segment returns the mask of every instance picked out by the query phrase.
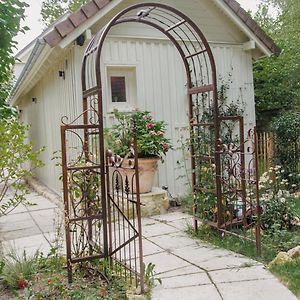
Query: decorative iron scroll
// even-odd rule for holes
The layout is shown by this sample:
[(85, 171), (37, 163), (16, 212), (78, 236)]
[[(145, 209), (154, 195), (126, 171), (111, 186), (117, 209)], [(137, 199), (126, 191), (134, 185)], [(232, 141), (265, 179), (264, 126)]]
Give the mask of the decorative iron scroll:
[[(245, 138), (243, 117), (239, 116), (219, 116), (220, 124), (220, 137), (217, 142), (216, 151), (220, 158), (219, 162), (214, 156), (207, 155), (208, 151), (205, 147), (205, 139), (207, 139), (208, 149), (212, 149), (208, 130), (205, 135), (201, 130), (202, 141), (198, 148), (202, 150), (202, 154), (196, 157), (196, 170), (195, 174), (196, 180), (195, 200), (196, 210), (196, 217), (209, 224), (221, 231), (230, 233), (231, 232), (239, 233), (249, 239), (255, 239), (258, 252), (260, 252), (260, 215), (261, 211), (259, 201), (256, 135), (255, 129), (249, 130)], [(218, 193), (215, 187), (215, 177), (220, 176), (221, 184), (221, 191)], [(220, 172), (219, 174), (216, 171), (218, 163)]]
[[(106, 151), (106, 158), (103, 172), (101, 161), (101, 149), (99, 124), (76, 125), (71, 124), (61, 125), (64, 198), (66, 245), (69, 282), (72, 282), (72, 268), (73, 264), (104, 258), (111, 259), (110, 267), (124, 275), (126, 279), (144, 289), (143, 255), (142, 248), (140, 199), (139, 192), (138, 160), (136, 156), (136, 137), (133, 143), (129, 159), (114, 155), (110, 151)], [(103, 183), (105, 187), (105, 193), (102, 193), (103, 189)]]
[(61, 132), (62, 154), (64, 198), (65, 226), (68, 273), (69, 282), (72, 282), (72, 264), (107, 257), (107, 225), (105, 206), (106, 208), (105, 199), (101, 194), (101, 167), (97, 153), (99, 153), (99, 145), (97, 136), (99, 127), (96, 125), (61, 125)]

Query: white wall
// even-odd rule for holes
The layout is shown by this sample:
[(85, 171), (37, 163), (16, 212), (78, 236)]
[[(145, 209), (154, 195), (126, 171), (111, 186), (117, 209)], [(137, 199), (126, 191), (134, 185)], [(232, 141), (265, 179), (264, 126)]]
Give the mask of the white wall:
[[(165, 121), (168, 125), (167, 135), (173, 142), (175, 149), (178, 145), (177, 141), (180, 137), (182, 128), (187, 126), (188, 122), (187, 113), (186, 80), (182, 62), (174, 47), (169, 41), (132, 38), (122, 38), (112, 37), (107, 39), (104, 49), (102, 64), (102, 72), (106, 64), (129, 65), (136, 66), (137, 88), (137, 108), (150, 111), (156, 119)], [(46, 166), (37, 171), (37, 176), (52, 189), (60, 193), (61, 187), (58, 177), (61, 172), (59, 168), (55, 167), (52, 160), (53, 152), (60, 149), (60, 120), (63, 115), (68, 115), (71, 119), (80, 114), (82, 110), (81, 97), (81, 79), (80, 75), (82, 58), (84, 47), (74, 46), (61, 61), (57, 62), (49, 72), (38, 84), (27, 97), (26, 106), (23, 107), (23, 119), (32, 125), (31, 132), (31, 139), (37, 148), (46, 145), (46, 150), (42, 156)], [(255, 120), (251, 54), (243, 50), (241, 46), (233, 46), (218, 44), (212, 46), (216, 61), (218, 74), (226, 81), (230, 80), (228, 73), (232, 73), (230, 90), (228, 94), (229, 101), (243, 101), (246, 105), (245, 115), (249, 126), (254, 126)], [(185, 172), (178, 163), (182, 161), (182, 154), (180, 150), (169, 152), (164, 164), (160, 164), (156, 182), (157, 186), (168, 185), (171, 193), (181, 194), (186, 190), (185, 179), (175, 180)], [(58, 76), (58, 70), (65, 70), (66, 78), (64, 80)], [(111, 124), (111, 119), (108, 114), (104, 119), (107, 125)], [(35, 103), (31, 101), (32, 96), (38, 99)], [(104, 112), (108, 109), (104, 100)]]

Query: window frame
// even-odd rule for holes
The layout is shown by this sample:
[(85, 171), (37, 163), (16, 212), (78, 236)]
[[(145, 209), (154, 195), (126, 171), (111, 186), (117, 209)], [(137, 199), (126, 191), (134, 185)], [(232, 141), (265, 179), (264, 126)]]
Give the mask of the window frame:
[[(107, 93), (107, 109), (109, 113), (113, 112), (116, 109), (123, 112), (132, 111), (136, 109), (137, 101), (137, 82), (136, 77), (137, 79), (136, 72), (137, 70), (136, 65), (114, 65), (108, 64), (110, 65), (106, 65), (106, 71)], [(125, 77), (125, 88), (126, 102), (113, 102), (112, 99), (111, 81), (111, 77)]]

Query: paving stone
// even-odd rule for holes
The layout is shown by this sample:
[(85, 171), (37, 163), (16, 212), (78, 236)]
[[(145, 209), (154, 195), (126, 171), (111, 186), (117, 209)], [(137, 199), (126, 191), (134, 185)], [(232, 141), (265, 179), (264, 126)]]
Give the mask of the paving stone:
[(166, 222), (176, 221), (174, 220), (190, 219), (191, 217), (190, 215), (182, 213), (183, 212), (172, 212), (174, 213), (169, 213), (161, 215), (154, 216), (150, 217), (152, 219), (165, 222), (168, 221)]
[(219, 283), (227, 282), (244, 281), (246, 280), (271, 279), (275, 277), (262, 265), (258, 265), (254, 266), (241, 268), (235, 268), (223, 270), (213, 271), (209, 272), (210, 275), (214, 283)]
[(49, 210), (42, 209), (44, 210), (31, 211), (30, 214), (35, 222), (37, 223), (42, 232), (48, 232), (55, 231), (56, 228), (55, 221), (57, 218), (57, 213), (55, 209), (47, 209)]
[(154, 254), (161, 252), (164, 252), (165, 250), (158, 246), (153, 243), (152, 242), (145, 239), (144, 238), (142, 242), (143, 244), (143, 255), (146, 256)]
[(186, 219), (181, 219), (172, 221), (167, 223), (169, 225), (177, 228), (181, 230), (181, 231), (185, 231), (190, 227), (191, 227), (193, 223), (193, 219), (191, 218), (184, 218)]
[[(165, 289), (158, 287), (154, 288), (152, 292), (152, 296), (151, 299), (154, 300), (221, 300), (221, 298), (213, 284), (209, 284), (211, 285), (204, 285), (188, 287), (181, 288)], [(233, 298), (230, 300), (236, 299), (238, 298)]]
[(45, 254), (49, 253), (50, 249), (50, 246), (43, 234), (37, 234), (39, 235), (34, 235), (27, 237), (20, 238), (4, 242), (3, 244), (4, 252), (9, 253), (12, 249), (18, 252), (16, 253), (22, 254), (25, 249), (26, 253), (27, 254), (32, 255), (37, 252), (37, 251), (42, 252)]
[(218, 289), (222, 295), (224, 300), (231, 300), (236, 299), (251, 300), (255, 299), (256, 300), (297, 300), (297, 297), (293, 295), (291, 291), (290, 291), (276, 279), (267, 279), (263, 280), (258, 280), (237, 282), (225, 283), (221, 283), (217, 284)]
[(172, 277), (177, 276), (190, 274), (206, 272), (197, 267), (192, 265), (190, 265), (188, 266), (179, 268), (175, 270), (171, 270), (166, 272), (161, 273), (159, 277), (163, 279), (164, 278)]
[(27, 213), (22, 213), (18, 214), (14, 214), (0, 217), (0, 238), (3, 240), (12, 240), (28, 236), (39, 234), (41, 233), (29, 214)]
[(176, 249), (171, 251), (173, 253), (177, 256), (189, 261), (193, 262), (195, 264), (199, 265), (200, 262), (205, 261), (209, 261), (213, 260), (218, 257), (228, 255), (228, 254), (225, 250), (224, 252), (218, 249), (213, 249), (210, 245), (206, 244), (201, 245), (197, 244), (196, 245), (192, 245)]
[(28, 200), (34, 204), (34, 205), (31, 206), (27, 206), (27, 207), (29, 211), (33, 211), (47, 209), (57, 208), (57, 205), (56, 205), (50, 201), (43, 197), (38, 195), (34, 195), (30, 194), (29, 197), (27, 197)]
[(155, 254), (144, 257), (144, 261), (146, 265), (152, 262), (155, 266), (155, 272), (158, 273), (166, 272), (171, 270), (175, 270), (182, 267), (191, 265), (189, 263), (173, 255), (166, 252)]
[(148, 237), (156, 236), (161, 235), (165, 235), (179, 231), (179, 229), (173, 227), (165, 224), (163, 223), (154, 223), (156, 224), (144, 226), (142, 230), (143, 236)]
[(27, 212), (27, 208), (24, 206), (26, 205), (20, 204), (14, 209), (12, 209), (14, 210), (10, 212), (9, 215), (21, 213)]
[(212, 283), (207, 274), (203, 272), (197, 272), (199, 273), (189, 274), (177, 275), (175, 276), (162, 279), (162, 288), (178, 288), (182, 287), (195, 286), (207, 284), (211, 284)]
[(166, 235), (162, 235), (148, 238), (152, 241), (152, 242), (167, 250), (173, 250), (187, 246), (192, 245), (197, 246), (197, 242), (194, 240), (185, 235), (184, 233), (180, 232), (176, 232)]
[(257, 264), (257, 262), (245, 257), (239, 257), (232, 255), (227, 255), (229, 256), (215, 257), (211, 257), (204, 261), (196, 261), (195, 264), (200, 267), (203, 268), (208, 271), (214, 270), (225, 269), (235, 268), (239, 267), (243, 267)]

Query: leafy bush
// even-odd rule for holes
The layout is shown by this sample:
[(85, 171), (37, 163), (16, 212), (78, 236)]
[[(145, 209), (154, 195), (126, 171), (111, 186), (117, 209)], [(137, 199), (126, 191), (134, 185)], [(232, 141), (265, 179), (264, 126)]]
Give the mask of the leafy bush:
[(298, 173), (298, 166), (300, 158), (300, 148), (299, 150), (300, 142), (300, 112), (294, 112), (292, 113), (288, 113), (281, 116), (274, 121), (272, 125), (273, 130), (276, 136), (276, 142), (275, 155), (276, 163), (285, 166), (286, 173), (285, 174), (287, 177), (287, 174), (291, 173), (294, 175), (289, 178), (289, 180), (295, 182), (297, 180), (297, 176), (293, 176)]
[(27, 186), (24, 181), (27, 177), (32, 176), (32, 172), (34, 168), (42, 166), (42, 161), (37, 158), (42, 150), (34, 151), (32, 144), (26, 142), (28, 126), (26, 126), (13, 119), (0, 120), (0, 137), (1, 135), (0, 144), (0, 216), (9, 212), (21, 203), (25, 204), (29, 204), (26, 199), (25, 196), (28, 191)]
[(279, 166), (275, 167), (271, 167), (268, 172), (265, 172), (261, 177), (259, 182), (259, 186), (261, 195), (261, 203), (263, 208), (263, 212), (261, 218), (262, 224), (262, 228), (268, 231), (273, 231), (285, 229), (290, 229), (292, 222), (296, 217), (296, 213), (295, 213), (293, 197), (288, 190), (288, 180), (281, 178), (285, 171)]

